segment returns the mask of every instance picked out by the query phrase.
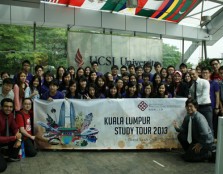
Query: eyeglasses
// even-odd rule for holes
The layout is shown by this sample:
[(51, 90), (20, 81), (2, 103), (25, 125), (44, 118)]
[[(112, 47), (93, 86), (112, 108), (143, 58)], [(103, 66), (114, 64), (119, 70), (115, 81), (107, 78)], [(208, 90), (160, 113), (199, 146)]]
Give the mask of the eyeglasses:
[(218, 63), (213, 63), (212, 66), (218, 65)]

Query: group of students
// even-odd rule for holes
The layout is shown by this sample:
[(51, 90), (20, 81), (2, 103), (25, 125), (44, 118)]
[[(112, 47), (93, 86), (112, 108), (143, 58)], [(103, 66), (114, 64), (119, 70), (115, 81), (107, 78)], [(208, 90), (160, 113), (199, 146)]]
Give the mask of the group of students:
[[(206, 67), (200, 68), (199, 66), (194, 70), (188, 70), (186, 64), (182, 63), (177, 71), (173, 65), (163, 69), (161, 63), (157, 62), (152, 66), (149, 62), (145, 63), (143, 67), (131, 64), (128, 66), (123, 66), (119, 69), (118, 65), (113, 65), (110, 71), (104, 74), (98, 71), (98, 62), (91, 62), (91, 67), (79, 67), (75, 72), (75, 68), (71, 66), (66, 69), (62, 66), (59, 66), (55, 75), (50, 71), (44, 72), (43, 66), (39, 65), (35, 65), (35, 73), (33, 76), (30, 72), (31, 63), (27, 60), (22, 62), (22, 69), (19, 73), (15, 74), (14, 79), (10, 78), (9, 72), (1, 72), (1, 78), (3, 81), (0, 91), (1, 110), (0, 115), (8, 115), (13, 106), (16, 113), (16, 120), (19, 130), (14, 132), (14, 137), (6, 141), (2, 140), (2, 135), (5, 135), (4, 131), (6, 127), (2, 125), (5, 125), (4, 116), (2, 116), (2, 120), (0, 130), (0, 145), (11, 142), (18, 144), (21, 138), (20, 132), (29, 140), (28, 146), (31, 147), (30, 155), (28, 151), (28, 156), (35, 156), (36, 152), (32, 142), (36, 138), (32, 134), (31, 127), (32, 113), (31, 104), (34, 99), (41, 99), (51, 101), (55, 99), (88, 99), (111, 98), (169, 98), (178, 97), (196, 99), (199, 107), (196, 104), (196, 109), (203, 114), (212, 132), (216, 133), (216, 116), (223, 111), (221, 102), (223, 98), (221, 92), (223, 76), (223, 67), (220, 67), (220, 63), (218, 59), (214, 59), (210, 61), (213, 70)], [(12, 106), (5, 106), (5, 103), (12, 103)], [(181, 129), (174, 124), (174, 125), (179, 132)], [(151, 74), (154, 66), (155, 73)], [(214, 129), (213, 126), (213, 121), (214, 119)], [(16, 159), (12, 157), (10, 159)]]
[[(187, 69), (187, 65), (183, 63), (179, 66), (179, 70), (176, 70), (174, 66), (170, 65), (166, 68), (162, 67), (161, 63), (157, 62), (152, 66), (149, 62), (145, 63), (143, 67), (132, 64), (120, 67), (113, 65), (110, 71), (104, 74), (98, 71), (98, 63), (95, 61), (91, 62), (91, 66), (79, 67), (76, 71), (73, 66), (66, 68), (62, 66), (58, 67), (55, 75), (50, 71), (44, 72), (43, 66), (39, 65), (35, 65), (35, 75), (31, 74), (30, 71), (31, 64), (28, 60), (22, 61), (22, 68), (20, 72), (16, 74), (13, 79), (8, 78), (9, 74), (6, 72), (1, 72), (1, 77), (3, 81), (2, 90), (0, 90), (0, 100), (6, 97), (13, 99), (15, 106), (15, 111), (20, 111), (22, 108), (22, 98), (40, 99), (52, 101), (54, 99), (61, 99), (65, 98), (70, 99), (89, 99), (112, 98), (168, 98), (181, 97), (183, 98), (194, 97), (194, 82), (198, 77), (192, 78), (193, 71)], [(216, 117), (219, 113), (223, 114), (223, 108), (221, 102), (223, 99), (223, 74), (219, 73), (223, 67), (220, 67), (220, 63), (218, 59), (212, 59), (210, 62), (212, 69), (197, 66), (195, 73), (200, 79), (204, 79), (208, 81), (210, 85), (200, 88), (208, 91), (208, 97), (200, 93), (197, 98), (199, 106), (209, 104), (211, 105), (212, 111), (208, 111), (209, 115), (207, 119), (211, 127), (215, 132), (215, 138), (216, 136), (216, 126), (217, 122)], [(154, 67), (154, 73), (151, 72)], [(203, 98), (210, 98), (206, 100)]]
[(27, 98), (48, 100), (65, 98), (78, 99), (114, 98), (161, 98), (184, 97), (188, 97), (189, 90), (189, 86), (191, 82), (182, 80), (182, 79), (185, 74), (180, 71), (175, 71), (174, 67), (170, 66), (167, 68), (161, 68), (161, 64), (159, 62), (155, 63), (154, 67), (157, 73), (151, 74), (152, 66), (147, 62), (143, 67), (139, 66), (136, 67), (132, 64), (127, 67), (123, 65), (120, 69), (121, 74), (118, 73), (119, 69), (117, 65), (113, 65), (110, 72), (103, 74), (98, 71), (98, 62), (92, 62), (91, 67), (79, 68), (75, 71), (74, 67), (71, 66), (66, 69), (62, 66), (58, 66), (56, 75), (49, 71), (44, 72), (44, 68), (40, 65), (35, 66), (35, 75), (33, 75), (29, 72), (30, 68), (30, 62), (25, 60), (22, 64), (22, 71), (15, 75), (13, 80), (5, 77), (9, 76), (7, 72), (2, 72), (1, 77), (3, 80), (3, 86), (6, 84), (13, 87), (13, 94), (10, 94), (10, 98), (14, 97), (15, 106), (15, 110), (18, 111), (21, 109), (22, 98)]

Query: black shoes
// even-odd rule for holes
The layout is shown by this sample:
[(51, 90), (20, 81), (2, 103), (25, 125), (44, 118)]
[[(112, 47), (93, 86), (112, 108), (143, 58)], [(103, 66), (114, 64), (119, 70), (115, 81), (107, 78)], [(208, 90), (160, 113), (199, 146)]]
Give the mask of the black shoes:
[(212, 150), (211, 152), (211, 156), (209, 157), (208, 162), (215, 163), (216, 157), (216, 150)]
[(8, 160), (6, 161), (11, 162), (15, 162), (20, 161), (20, 158), (8, 158)]

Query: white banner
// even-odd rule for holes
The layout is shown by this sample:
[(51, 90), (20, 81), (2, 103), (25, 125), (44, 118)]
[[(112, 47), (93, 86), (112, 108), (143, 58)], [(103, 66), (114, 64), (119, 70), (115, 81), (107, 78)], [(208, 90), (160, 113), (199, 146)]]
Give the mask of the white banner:
[(153, 149), (174, 148), (178, 148), (179, 144), (177, 138), (177, 134), (172, 124), (173, 119), (181, 123), (185, 115), (185, 103), (186, 99), (138, 99), (109, 99), (75, 100), (54, 100), (53, 102), (49, 102), (40, 100), (35, 100), (34, 105), (34, 120), (36, 140), (37, 144), (40, 149)]
[(143, 65), (147, 62), (151, 62), (151, 66), (157, 61), (162, 62), (162, 40), (156, 39), (152, 39), (136, 37), (122, 36), (101, 34), (83, 33), (69, 32), (68, 37), (68, 64), (77, 67), (79, 63), (83, 67), (89, 66), (92, 61), (98, 62), (100, 69), (98, 70), (104, 73), (109, 72), (112, 65), (118, 65), (119, 68), (123, 65), (129, 66), (127, 65), (132, 64), (136, 66)]

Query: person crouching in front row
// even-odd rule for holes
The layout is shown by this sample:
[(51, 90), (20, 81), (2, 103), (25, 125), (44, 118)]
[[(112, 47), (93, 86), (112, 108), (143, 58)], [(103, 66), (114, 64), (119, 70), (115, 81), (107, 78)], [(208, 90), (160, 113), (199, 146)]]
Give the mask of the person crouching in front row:
[[(5, 98), (1, 101), (0, 120), (0, 148), (6, 146), (8, 146), (8, 151), (7, 149), (8, 155), (8, 161), (12, 162), (17, 161), (19, 161), (18, 155), (20, 148), (22, 139), (21, 141), (21, 139), (22, 135), (19, 132), (19, 130), (14, 119), (14, 116), (12, 112), (13, 110), (13, 100), (9, 98)], [(0, 152), (0, 172), (1, 172), (5, 171), (7, 167), (7, 163), (1, 151)]]
[(186, 102), (186, 106), (187, 114), (184, 119), (182, 124), (180, 128), (178, 125), (176, 121), (172, 122), (177, 132), (179, 132), (178, 137), (178, 139), (180, 143), (185, 151), (185, 154), (182, 156), (185, 161), (192, 162), (200, 162), (208, 160), (209, 162), (213, 162), (215, 161), (216, 151), (216, 147), (214, 143), (214, 139), (213, 134), (210, 128), (206, 119), (202, 114), (197, 111), (198, 105), (197, 101), (193, 99), (188, 99)]
[(31, 98), (24, 98), (22, 102), (22, 108), (18, 113), (17, 111), (16, 118), (16, 122), (23, 137), (25, 151), (25, 155), (28, 157), (32, 157), (36, 156), (37, 152), (34, 146), (34, 142), (33, 141), (35, 140), (35, 136), (32, 135), (32, 131), (33, 127), (32, 122), (33, 119), (31, 115), (30, 111), (32, 107), (32, 102)]

